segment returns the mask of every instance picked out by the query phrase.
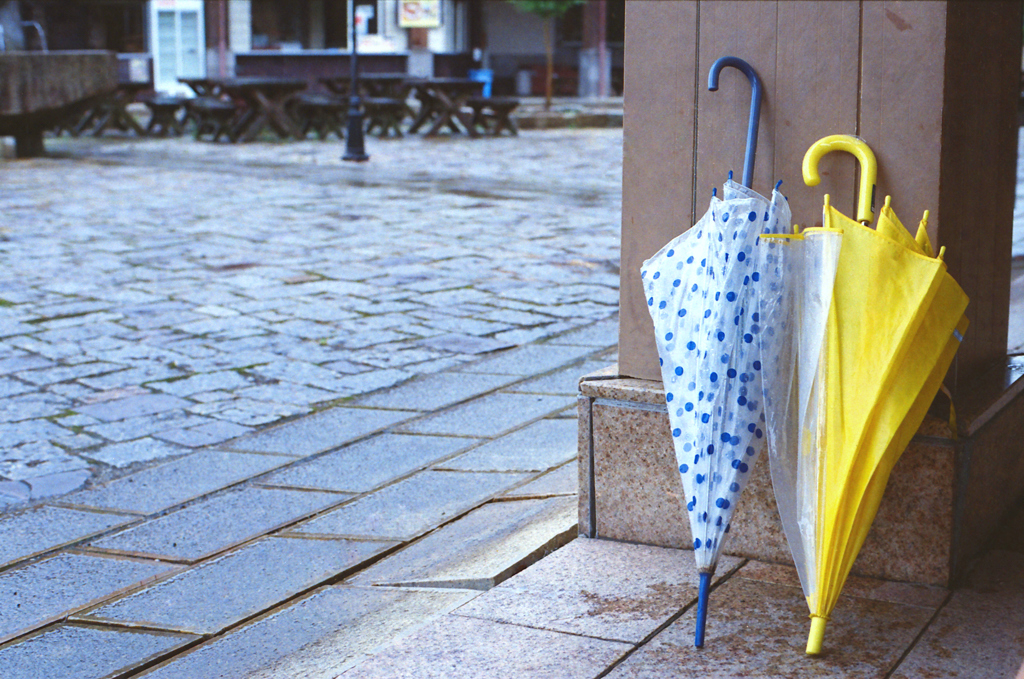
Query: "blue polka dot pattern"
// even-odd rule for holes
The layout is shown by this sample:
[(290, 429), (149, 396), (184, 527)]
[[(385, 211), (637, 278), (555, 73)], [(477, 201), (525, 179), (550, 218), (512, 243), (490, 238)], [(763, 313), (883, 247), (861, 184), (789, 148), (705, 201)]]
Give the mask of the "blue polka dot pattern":
[(668, 414), (677, 455), (677, 467), (685, 493), (698, 570), (713, 572), (736, 505), (763, 444), (763, 412), (760, 365), (761, 337), (768, 332), (757, 315), (759, 296), (769, 292), (761, 282), (764, 263), (759, 251), (760, 234), (789, 232), (790, 212), (785, 197), (774, 191), (771, 202), (730, 180), (699, 222), (665, 246), (642, 266), (645, 295), (654, 324), (667, 402), (673, 402)]

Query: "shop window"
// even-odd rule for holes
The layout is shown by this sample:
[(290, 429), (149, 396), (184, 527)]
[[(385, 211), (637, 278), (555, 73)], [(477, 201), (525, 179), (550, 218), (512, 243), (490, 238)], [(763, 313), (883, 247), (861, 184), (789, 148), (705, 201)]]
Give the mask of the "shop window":
[(296, 50), (308, 47), (308, 20), (309, 12), (307, 0), (252, 0), (251, 5), (252, 27), (252, 49), (265, 49)]

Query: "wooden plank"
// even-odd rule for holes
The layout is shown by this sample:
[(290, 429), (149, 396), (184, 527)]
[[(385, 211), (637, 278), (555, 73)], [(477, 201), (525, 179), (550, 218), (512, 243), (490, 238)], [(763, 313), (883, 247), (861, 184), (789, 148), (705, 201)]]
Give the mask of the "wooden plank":
[(748, 62), (758, 74), (763, 87), (759, 133), (752, 185), (753, 190), (769, 194), (774, 182), (774, 136), (771, 132), (776, 126), (774, 91), (775, 87), (777, 2), (717, 1), (702, 0), (699, 7), (699, 33), (697, 93), (696, 204), (698, 216), (707, 208), (713, 187), (720, 187), (732, 169), (737, 182), (742, 178), (752, 88), (746, 78), (738, 69), (728, 68), (721, 72), (718, 91), (708, 91), (707, 80), (712, 63), (722, 56), (736, 56)]
[(817, 187), (806, 187), (801, 174), (803, 155), (814, 142), (828, 134), (857, 134), (858, 83), (860, 35), (860, 2), (853, 0), (838, 2), (809, 2), (793, 0), (779, 3), (777, 74), (774, 94), (774, 125), (764, 131), (774, 135), (775, 160), (774, 177), (784, 181), (781, 191), (788, 197), (794, 222), (804, 227), (820, 224), (824, 194), (830, 194), (833, 205), (852, 213), (856, 194), (855, 159), (847, 154), (829, 154), (818, 165), (822, 181)]
[(626, 34), (630, 52), (624, 63), (624, 150), (620, 306), (619, 371), (625, 376), (661, 380), (652, 323), (646, 304), (639, 273), (642, 262), (692, 224), (694, 109), (694, 94), (696, 83), (697, 2), (632, 1), (626, 4)]
[(946, 41), (944, 109), (941, 143), (940, 218), (934, 225), (940, 243), (946, 245), (949, 270), (972, 299), (967, 313), (972, 323), (948, 381), (953, 385), (1005, 358), (1009, 312), (1013, 211), (1016, 181), (1017, 119), (1021, 45), (1021, 2), (949, 2)]
[(946, 2), (931, 2), (875, 0), (863, 3), (860, 134), (872, 148), (878, 161), (878, 182), (876, 208), (881, 206), (886, 195), (892, 195), (892, 207), (908, 227), (915, 229), (925, 208), (931, 211), (933, 233), (941, 218), (939, 200), (940, 137), (942, 129), (945, 49)]

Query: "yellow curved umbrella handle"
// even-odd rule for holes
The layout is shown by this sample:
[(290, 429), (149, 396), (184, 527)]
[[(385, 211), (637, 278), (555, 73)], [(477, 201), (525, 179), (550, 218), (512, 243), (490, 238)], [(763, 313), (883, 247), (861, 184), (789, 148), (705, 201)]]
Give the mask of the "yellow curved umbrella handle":
[(820, 176), (818, 172), (818, 164), (822, 156), (833, 151), (846, 151), (856, 156), (860, 164), (860, 184), (856, 219), (866, 225), (873, 221), (874, 211), (875, 188), (877, 173), (877, 162), (874, 154), (868, 145), (860, 138), (850, 135), (831, 135), (816, 141), (807, 151), (803, 159), (802, 171), (805, 184), (813, 187), (820, 183)]

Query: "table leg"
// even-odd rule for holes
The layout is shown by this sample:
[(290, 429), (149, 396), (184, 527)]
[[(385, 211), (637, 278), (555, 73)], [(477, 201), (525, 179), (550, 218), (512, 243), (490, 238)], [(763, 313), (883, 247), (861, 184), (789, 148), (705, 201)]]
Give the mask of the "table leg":
[(429, 129), (425, 132), (425, 136), (433, 136), (438, 134), (443, 127), (448, 126), (453, 132), (457, 133), (461, 132), (453, 119), (453, 115), (455, 112), (455, 103), (443, 91), (438, 91), (435, 95), (438, 105), (438, 115)]
[(301, 133), (295, 122), (285, 108), (285, 104), (289, 96), (273, 100), (264, 95), (261, 91), (257, 90), (255, 96), (261, 107), (267, 121), (279, 136), (284, 139), (301, 137)]
[(417, 93), (416, 97), (421, 103), (420, 109), (417, 115), (415, 115), (412, 123), (408, 130), (409, 133), (415, 133), (421, 127), (429, 122), (433, 116), (437, 114), (438, 108), (432, 95), (422, 91)]
[(139, 136), (145, 136), (145, 130), (127, 109), (127, 106), (132, 102), (126, 97), (118, 97), (113, 104), (114, 110), (115, 124), (121, 129), (125, 131), (133, 131)]
[(267, 126), (267, 118), (265, 113), (250, 105), (243, 112), (239, 114), (237, 121), (232, 125), (232, 129), (229, 133), (229, 137), (233, 142), (238, 141), (245, 142), (252, 141)]
[(475, 139), (479, 134), (472, 122), (472, 115), (463, 112), (462, 108), (471, 96), (471, 93), (456, 95), (450, 98), (442, 92), (438, 92), (437, 97), (443, 106), (443, 111), (424, 135), (429, 136), (435, 135), (446, 125), (455, 133), (464, 133)]

